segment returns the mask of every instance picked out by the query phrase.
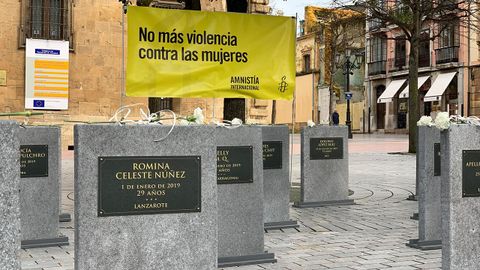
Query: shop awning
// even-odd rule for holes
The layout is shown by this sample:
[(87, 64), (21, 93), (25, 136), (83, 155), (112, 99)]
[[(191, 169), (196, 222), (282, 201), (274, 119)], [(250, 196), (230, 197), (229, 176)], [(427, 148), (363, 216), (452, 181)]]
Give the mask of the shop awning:
[[(400, 93), (399, 97), (402, 98), (408, 98), (409, 96), (409, 85), (408, 83), (404, 90)], [(418, 77), (418, 89), (420, 89), (424, 83), (428, 80), (429, 76), (421, 76), (423, 77)]]
[(390, 102), (393, 100), (392, 99), (400, 89), (404, 83), (405, 83), (406, 79), (403, 79), (399, 80), (394, 80), (389, 84), (385, 90), (377, 100), (377, 103), (385, 103)]
[(449, 73), (439, 74), (426, 94), (424, 98), (424, 102), (434, 101), (438, 101), (442, 99), (441, 98), (444, 92), (456, 74), (456, 72), (453, 72)]

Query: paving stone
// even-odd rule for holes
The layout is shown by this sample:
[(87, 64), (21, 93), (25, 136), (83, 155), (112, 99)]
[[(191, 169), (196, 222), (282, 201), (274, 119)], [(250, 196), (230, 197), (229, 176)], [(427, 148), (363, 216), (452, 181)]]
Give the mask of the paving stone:
[[(415, 155), (392, 155), (385, 153), (361, 153), (351, 153), (349, 157), (349, 189), (355, 192), (350, 198), (354, 198), (357, 205), (334, 207), (312, 208), (306, 209), (290, 208), (290, 218), (298, 220), (300, 227), (296, 229), (268, 231), (265, 235), (265, 248), (274, 253), (278, 261), (276, 264), (268, 264), (230, 268), (237, 270), (255, 269), (284, 270), (355, 269), (362, 270), (371, 269), (441, 269), (441, 250), (423, 251), (409, 248), (404, 245), (408, 240), (418, 237), (418, 222), (410, 219), (411, 212), (418, 212), (417, 203), (405, 200), (415, 189)], [(66, 270), (73, 269), (74, 248), (73, 223), (69, 225), (62, 224), (61, 233), (70, 237), (70, 247), (20, 250), (22, 265), (29, 265), (34, 270), (36, 260), (49, 261), (61, 265), (45, 269)], [(66, 197), (73, 189), (73, 176), (69, 171), (73, 171), (73, 161), (64, 159), (62, 164), (63, 168), (62, 196), (62, 211), (73, 208), (73, 201)], [(395, 140), (403, 140), (407, 146), (407, 137), (392, 136), (381, 136), (365, 137), (355, 134), (354, 139), (349, 141), (349, 149), (358, 149), (368, 144), (372, 145), (371, 140), (389, 143)], [(292, 160), (294, 164), (293, 179), (300, 173), (299, 155), (294, 155)], [(371, 149), (378, 148), (375, 144)], [(397, 267), (391, 268), (388, 264)]]

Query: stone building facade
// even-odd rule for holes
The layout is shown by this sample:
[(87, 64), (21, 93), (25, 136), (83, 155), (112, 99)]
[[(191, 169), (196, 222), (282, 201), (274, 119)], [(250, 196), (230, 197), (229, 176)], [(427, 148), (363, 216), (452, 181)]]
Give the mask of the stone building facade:
[[(418, 75), (419, 115), (425, 115), (435, 117), (438, 112), (447, 111), (451, 115), (480, 116), (480, 52), (479, 39), (476, 25), (469, 25), (465, 23), (466, 18), (459, 18), (455, 20), (449, 20), (447, 24), (438, 23), (426, 25), (422, 28), (422, 32), (425, 36), (419, 44)], [(366, 36), (367, 48), (367, 63), (366, 86), (368, 94), (367, 100), (370, 111), (371, 129), (391, 133), (408, 133), (408, 81), (410, 46), (409, 42), (405, 40), (404, 35), (400, 28), (395, 25), (385, 25), (372, 18), (367, 24), (368, 31)], [(395, 2), (387, 1), (380, 1), (384, 6), (388, 6), (392, 9), (396, 8)], [(437, 29), (443, 29), (439, 34)]]
[[(359, 56), (357, 60), (363, 60), (363, 53), (365, 49), (365, 40), (362, 34), (365, 30), (365, 17), (361, 14), (349, 10), (333, 9), (310, 6), (305, 6), (305, 19), (301, 23), (300, 35), (297, 39), (296, 54), (296, 65), (297, 81), (308, 77), (311, 84), (307, 86), (311, 89), (313, 100), (312, 105), (304, 109), (314, 111), (309, 119), (313, 119), (316, 123), (328, 123), (330, 119), (330, 114), (335, 108), (340, 114), (341, 125), (345, 123), (346, 115), (346, 104), (345, 93), (347, 89), (343, 66), (347, 52), (350, 56), (350, 60), (355, 62), (355, 55)], [(357, 68), (351, 70), (352, 74), (349, 77), (349, 85), (348, 90), (353, 93), (351, 104), (352, 128), (358, 131), (363, 129), (363, 112), (365, 96), (364, 85), (365, 66), (357, 61)], [(344, 21), (335, 25), (331, 20)], [(301, 91), (299, 83), (297, 87), (297, 93)]]
[[(132, 98), (124, 96), (124, 66), (122, 32), (126, 33), (126, 15), (124, 15), (122, 4), (117, 0), (92, 1), (88, 0), (18, 0), (18, 1), (0, 1), (0, 14), (3, 23), (0, 29), (0, 112), (13, 112), (24, 111), (25, 87), (25, 37), (34, 37), (49, 39), (56, 28), (62, 35), (53, 39), (70, 40), (69, 69), (69, 109), (62, 111), (43, 111), (44, 115), (31, 117), (29, 121), (34, 124), (57, 124), (62, 126), (62, 139), (65, 146), (73, 143), (73, 124), (77, 121), (104, 121), (109, 119), (120, 106), (139, 103), (148, 106), (148, 98)], [(191, 114), (196, 106), (204, 109), (208, 121), (212, 118), (214, 109), (216, 119), (223, 120), (225, 111), (231, 113), (239, 106), (243, 105), (244, 113), (238, 116), (248, 121), (263, 123), (271, 123), (271, 101), (242, 99), (232, 100), (216, 98), (218, 99), (173, 99), (170, 105), (173, 110), (181, 115)], [(223, 0), (191, 0), (185, 2), (186, 8), (213, 11), (229, 11), (266, 14), (270, 12), (268, 0), (247, 0), (243, 1)], [(35, 21), (38, 16), (42, 18), (41, 22)], [(12, 119), (23, 120), (22, 118), (11, 117)], [(130, 1), (134, 6), (137, 1)], [(156, 1), (165, 3), (169, 1)]]

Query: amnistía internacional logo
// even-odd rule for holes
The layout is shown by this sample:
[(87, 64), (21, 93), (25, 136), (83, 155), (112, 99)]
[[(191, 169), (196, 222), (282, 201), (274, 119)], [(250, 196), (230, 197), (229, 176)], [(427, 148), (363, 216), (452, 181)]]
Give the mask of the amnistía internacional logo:
[(279, 84), (278, 90), (283, 93), (288, 89), (288, 83), (286, 82), (286, 78), (285, 74), (282, 78), (280, 83)]

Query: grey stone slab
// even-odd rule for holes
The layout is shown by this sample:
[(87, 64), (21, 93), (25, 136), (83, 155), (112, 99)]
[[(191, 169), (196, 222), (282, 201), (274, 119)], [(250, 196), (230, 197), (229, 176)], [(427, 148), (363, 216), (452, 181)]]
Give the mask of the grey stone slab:
[[(75, 270), (129, 269), (133, 270), (168, 269), (215, 269), (217, 265), (217, 247), (218, 243), (217, 216), (216, 153), (214, 146), (214, 128), (207, 126), (177, 126), (165, 140), (154, 142), (168, 133), (170, 126), (152, 125), (77, 125), (74, 130), (75, 144)], [(101, 156), (201, 156), (201, 212), (118, 216), (98, 217), (98, 159)]]
[[(348, 130), (346, 126), (316, 126), (314, 127), (306, 127), (302, 129), (301, 136), (301, 195), (300, 202), (296, 202), (295, 206), (300, 207), (314, 207), (339, 204), (353, 204), (353, 200), (348, 200), (348, 179), (349, 175), (348, 160)], [(310, 138), (341, 138), (343, 143), (343, 157), (339, 159), (320, 159), (312, 160), (310, 157)]]
[(16, 270), (20, 269), (20, 264), (18, 257), (20, 250), (20, 211), (19, 194), (20, 172), (19, 167), (20, 159), (18, 134), (19, 128), (18, 123), (11, 121), (0, 121), (0, 158), (1, 162), (0, 167), (0, 269), (9, 270)]
[[(60, 201), (59, 197), (60, 191), (61, 157), (60, 128), (53, 126), (27, 126), (20, 129), (19, 139), (21, 146), (34, 145), (46, 145), (48, 148), (48, 176), (42, 177), (29, 177), (21, 178), (20, 191), (21, 226), (22, 241), (29, 240), (54, 239), (59, 237), (59, 211)], [(50, 241), (54, 244), (58, 241)], [(44, 243), (48, 246), (48, 241)]]
[(434, 144), (440, 143), (440, 130), (434, 127), (418, 126), (417, 167), (418, 199), (419, 215), (419, 243), (425, 242), (428, 243), (432, 241), (441, 241), (442, 232), (441, 225), (441, 176), (435, 176), (434, 171), (434, 163), (435, 157)]
[(216, 146), (253, 146), (253, 183), (223, 184), (218, 184), (218, 231), (219, 237), (218, 250), (219, 262), (221, 263), (224, 258), (228, 258), (228, 261), (232, 262), (232, 257), (238, 258), (255, 255), (264, 254), (264, 203), (263, 182), (262, 131), (260, 127), (247, 126), (243, 126), (233, 129), (218, 127), (215, 131)]
[(276, 227), (280, 226), (282, 222), (287, 226), (293, 226), (290, 221), (289, 210), (290, 183), (289, 178), (289, 131), (288, 126), (284, 125), (273, 126), (261, 126), (263, 142), (282, 142), (281, 157), (282, 157), (281, 168), (271, 169), (267, 168), (263, 170), (264, 192), (264, 220), (265, 224), (276, 224)]
[(467, 150), (480, 150), (480, 127), (453, 124), (447, 131), (441, 132), (441, 142), (442, 164), (441, 177), (442, 181), (441, 190), (442, 218), (442, 269), (475, 270), (480, 268), (480, 197), (462, 197), (462, 151)]

